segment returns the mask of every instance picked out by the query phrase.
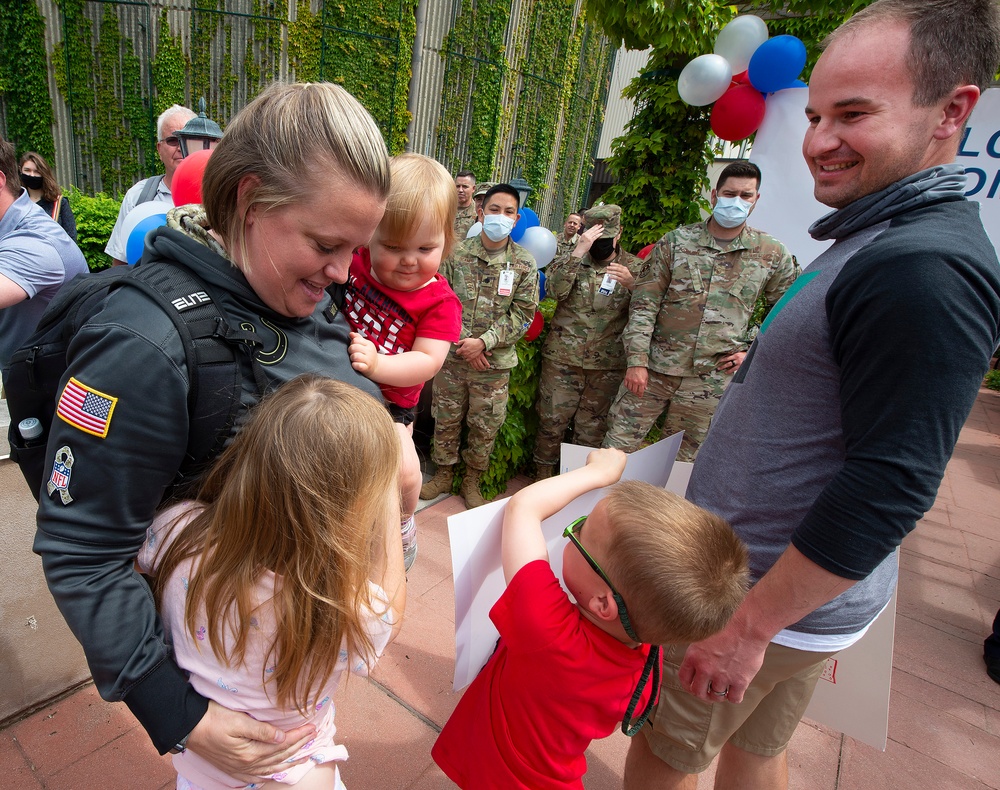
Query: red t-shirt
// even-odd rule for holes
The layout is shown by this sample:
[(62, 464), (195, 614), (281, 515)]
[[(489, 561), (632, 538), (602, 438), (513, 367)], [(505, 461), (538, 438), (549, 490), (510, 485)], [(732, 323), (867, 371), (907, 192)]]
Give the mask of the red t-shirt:
[[(465, 692), (431, 750), (434, 760), (459, 787), (540, 790), (583, 787), (582, 778), (586, 771), (585, 751), (593, 739), (606, 737), (619, 727), (648, 655), (649, 645), (632, 649), (587, 620), (562, 589), (547, 561), (537, 560), (519, 570), (489, 614), (502, 635), (497, 650)], [(637, 710), (643, 710), (651, 690), (647, 685)]]
[[(373, 342), (381, 354), (395, 354), (411, 351), (416, 337), (445, 340), (451, 344), (460, 339), (462, 304), (444, 278), (438, 275), (427, 285), (415, 291), (398, 291), (374, 280), (371, 274), (371, 263), (369, 249), (362, 247), (356, 252), (352, 261), (345, 298), (344, 313), (352, 329)], [(418, 403), (423, 381), (413, 386), (398, 386), (380, 385), (383, 397), (402, 408), (411, 408)]]

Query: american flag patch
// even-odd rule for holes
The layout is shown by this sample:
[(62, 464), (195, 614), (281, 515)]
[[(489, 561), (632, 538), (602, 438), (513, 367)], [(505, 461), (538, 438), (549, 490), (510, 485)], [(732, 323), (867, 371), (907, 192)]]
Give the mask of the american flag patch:
[(92, 389), (74, 378), (70, 378), (60, 396), (57, 408), (57, 414), (62, 420), (84, 432), (102, 438), (106, 437), (114, 409), (118, 399)]

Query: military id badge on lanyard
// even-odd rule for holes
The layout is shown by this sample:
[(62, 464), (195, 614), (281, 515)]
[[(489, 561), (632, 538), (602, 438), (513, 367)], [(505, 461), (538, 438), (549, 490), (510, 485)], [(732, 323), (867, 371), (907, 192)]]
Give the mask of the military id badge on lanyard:
[(512, 294), (514, 283), (515, 273), (511, 266), (511, 259), (509, 245), (505, 255), (505, 267), (500, 273), (498, 283), (498, 296), (508, 296)]
[(613, 293), (615, 286), (615, 281), (607, 271), (603, 277), (601, 284), (598, 290), (601, 295), (609, 296)]

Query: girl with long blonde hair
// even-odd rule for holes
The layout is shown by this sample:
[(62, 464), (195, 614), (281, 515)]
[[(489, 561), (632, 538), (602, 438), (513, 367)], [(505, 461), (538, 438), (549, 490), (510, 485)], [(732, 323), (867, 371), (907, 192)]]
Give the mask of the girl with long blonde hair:
[[(230, 708), (285, 729), (313, 723), (318, 733), (281, 770), (250, 785), (254, 788), (297, 783), (302, 788), (342, 788), (336, 763), (347, 758), (346, 748), (335, 743), (333, 695), (345, 670), (365, 674), (398, 631), (405, 601), (397, 478), (400, 450), (391, 419), (381, 402), (354, 387), (334, 380), (306, 375), (291, 380), (253, 410), (245, 426), (209, 470), (195, 501), (182, 502), (164, 510), (153, 522), (138, 560), (142, 570), (155, 575), (154, 591), (179, 667), (189, 672), (196, 691)], [(215, 788), (248, 787), (189, 749), (173, 757), (180, 787)]]

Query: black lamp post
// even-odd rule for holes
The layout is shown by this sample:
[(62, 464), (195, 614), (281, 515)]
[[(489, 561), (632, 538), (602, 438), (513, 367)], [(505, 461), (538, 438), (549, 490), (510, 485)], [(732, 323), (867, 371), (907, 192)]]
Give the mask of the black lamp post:
[(529, 195), (533, 190), (529, 183), (523, 177), (519, 171), (516, 176), (508, 182), (510, 186), (514, 188), (518, 192), (520, 201), (519, 208), (523, 208)]
[(196, 151), (209, 150), (222, 139), (223, 133), (221, 127), (215, 122), (207, 117), (205, 110), (207, 105), (203, 96), (199, 102), (199, 115), (187, 122), (184, 127), (176, 132), (183, 158)]

